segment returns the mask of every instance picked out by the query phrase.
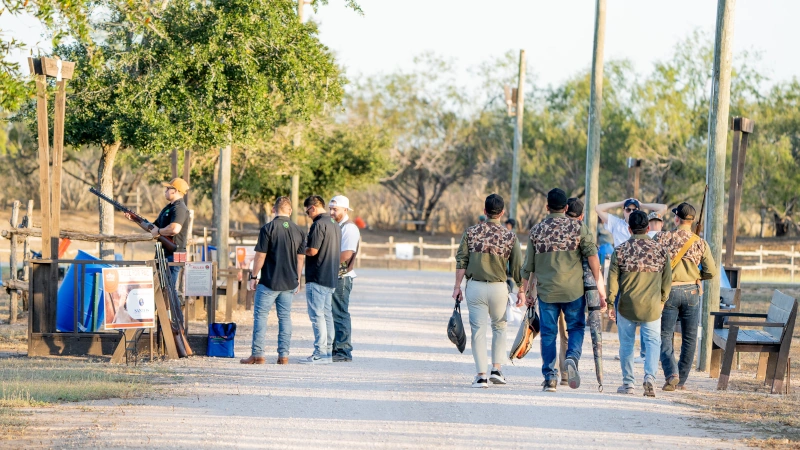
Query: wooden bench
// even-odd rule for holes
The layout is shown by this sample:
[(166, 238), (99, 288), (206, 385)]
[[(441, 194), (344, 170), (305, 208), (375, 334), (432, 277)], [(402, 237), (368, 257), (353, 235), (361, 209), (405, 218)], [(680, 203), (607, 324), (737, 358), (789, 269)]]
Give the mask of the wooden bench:
[[(719, 377), (717, 389), (726, 390), (735, 352), (760, 352), (762, 361), (766, 356), (765, 384), (772, 384), (771, 393), (783, 393), (783, 383), (797, 314), (798, 304), (797, 300), (776, 290), (773, 295), (767, 314), (758, 314), (723, 312), (712, 312), (711, 315), (715, 316), (710, 372), (712, 377)], [(763, 330), (744, 330), (740, 327), (759, 327)], [(741, 319), (761, 318), (765, 321), (741, 320)], [(723, 319), (728, 318), (728, 328), (724, 328)]]

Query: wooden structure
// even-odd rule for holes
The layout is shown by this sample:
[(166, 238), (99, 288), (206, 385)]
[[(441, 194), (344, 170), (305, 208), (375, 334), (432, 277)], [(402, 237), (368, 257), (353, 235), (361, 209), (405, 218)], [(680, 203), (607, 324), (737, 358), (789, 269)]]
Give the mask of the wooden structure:
[[(783, 384), (797, 315), (798, 304), (797, 300), (776, 290), (773, 295), (767, 314), (757, 314), (722, 312), (712, 312), (715, 319), (713, 334), (713, 343), (710, 369), (711, 377), (719, 377), (717, 389), (727, 389), (735, 352), (757, 352), (761, 353), (757, 378), (765, 380), (765, 384), (771, 384), (771, 393), (782, 393), (784, 388)], [(758, 327), (764, 330), (742, 330), (741, 327)], [(766, 320), (758, 321), (740, 320), (741, 319), (761, 318)], [(724, 319), (728, 317), (728, 328), (724, 328)]]
[[(120, 349), (120, 343), (125, 341), (119, 332), (80, 332), (79, 319), (83, 313), (85, 266), (99, 264), (122, 267), (149, 265), (153, 266), (154, 261), (69, 260), (55, 260), (33, 259), (29, 262), (31, 269), (31, 275), (28, 288), (30, 298), (28, 336), (28, 356), (73, 355), (112, 356), (112, 362), (122, 362), (124, 358), (124, 351)], [(73, 264), (76, 268), (74, 281), (73, 332), (61, 332), (57, 330), (56, 321), (57, 297), (58, 284), (49, 284), (49, 272), (51, 267), (60, 264)], [(155, 296), (160, 337), (159, 352), (169, 359), (177, 357), (168, 320), (163, 321), (158, 318), (168, 317), (167, 307), (155, 272), (154, 276)], [(187, 338), (195, 354), (204, 354), (207, 344), (207, 329), (203, 332), (195, 334), (187, 333)], [(217, 306), (217, 296), (206, 297), (206, 313), (208, 323), (214, 323)], [(131, 340), (136, 330), (128, 330), (127, 340)], [(217, 292), (214, 285), (211, 293)], [(150, 337), (151, 343), (153, 339), (152, 333)]]
[(642, 160), (630, 157), (628, 157), (626, 161), (628, 170), (628, 187), (627, 194), (629, 198), (639, 198), (640, 190), (640, 177)]
[(754, 128), (754, 122), (748, 118), (737, 117), (732, 120), (733, 140), (730, 182), (729, 188), (728, 213), (726, 235), (725, 257), (723, 266), (733, 289), (739, 287), (741, 280), (741, 268), (734, 266), (734, 255), (738, 231), (739, 215), (742, 194), (746, 154), (749, 137)]

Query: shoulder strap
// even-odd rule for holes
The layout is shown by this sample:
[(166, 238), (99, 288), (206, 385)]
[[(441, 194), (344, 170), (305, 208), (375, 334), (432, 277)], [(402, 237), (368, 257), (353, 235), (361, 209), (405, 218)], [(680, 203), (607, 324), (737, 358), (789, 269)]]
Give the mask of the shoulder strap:
[(700, 239), (696, 234), (692, 234), (692, 236), (687, 240), (683, 246), (672, 260), (671, 263), (671, 267), (674, 271), (680, 261), (685, 255), (688, 251), (691, 246)]

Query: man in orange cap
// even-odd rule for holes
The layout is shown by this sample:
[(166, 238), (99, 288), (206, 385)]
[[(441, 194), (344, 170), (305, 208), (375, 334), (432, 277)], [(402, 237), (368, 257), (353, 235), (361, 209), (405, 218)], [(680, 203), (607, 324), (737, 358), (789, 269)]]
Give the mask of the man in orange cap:
[[(156, 225), (150, 231), (155, 240), (159, 235), (169, 237), (173, 240), (177, 248), (173, 253), (164, 248), (165, 256), (170, 263), (174, 261), (174, 252), (185, 252), (189, 225), (189, 211), (184, 201), (184, 197), (189, 189), (188, 183), (181, 178), (175, 178), (168, 182), (161, 183), (165, 188), (165, 197), (169, 204), (162, 209), (157, 218), (152, 224)], [(169, 266), (172, 277), (172, 287), (174, 290), (181, 266)]]

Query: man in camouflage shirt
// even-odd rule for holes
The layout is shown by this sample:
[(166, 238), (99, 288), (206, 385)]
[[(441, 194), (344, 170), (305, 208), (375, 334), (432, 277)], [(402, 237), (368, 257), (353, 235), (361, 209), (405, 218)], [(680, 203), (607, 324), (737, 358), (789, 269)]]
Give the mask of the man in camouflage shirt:
[[(556, 341), (559, 314), (563, 312), (567, 327), (568, 341), (565, 364), (569, 386), (574, 389), (579, 388), (580, 380), (578, 368), (583, 342), (586, 323), (586, 303), (584, 292), (582, 259), (587, 258), (591, 270), (596, 279), (600, 279), (600, 269), (594, 237), (582, 222), (565, 216), (568, 198), (562, 189), (553, 189), (548, 193), (547, 206), (549, 213), (544, 220), (531, 228), (523, 272), (524, 284), (523, 291), (528, 291), (529, 278), (536, 278), (537, 299), (529, 298), (529, 305), (538, 302), (540, 313), (541, 352), (543, 361), (542, 372), (545, 379), (543, 391), (555, 393), (558, 379), (558, 371), (555, 367), (557, 358)], [(600, 291), (601, 308), (605, 308), (605, 293)]]
[[(701, 281), (713, 278), (718, 270), (714, 261), (708, 244), (691, 231), (691, 225), (695, 217), (695, 208), (686, 202), (671, 210), (675, 216), (674, 220), (678, 230), (658, 233), (654, 238), (669, 251), (671, 259), (677, 259), (673, 264), (671, 292), (663, 310), (661, 321), (661, 345), (660, 358), (666, 381), (663, 387), (665, 391), (683, 390), (692, 366), (696, 347), (698, 326), (700, 315), (700, 299), (702, 295), (702, 286)], [(674, 328), (679, 319), (681, 324), (681, 346), (680, 361), (676, 364), (673, 346)]]
[(634, 390), (633, 355), (636, 327), (640, 325), (645, 353), (644, 372), (644, 396), (654, 397), (655, 374), (657, 370), (661, 341), (661, 314), (663, 305), (669, 296), (672, 275), (669, 255), (666, 249), (647, 235), (649, 227), (647, 215), (641, 211), (635, 211), (630, 214), (628, 222), (632, 237), (617, 247), (612, 255), (608, 286), (608, 298), (615, 298), (618, 292), (619, 297), (614, 308), (609, 308), (609, 319), (616, 319), (620, 343), (619, 354), (624, 384), (618, 389), (618, 393), (633, 394)]
[[(463, 234), (456, 258), (456, 276), (453, 298), (459, 300), (462, 296), (461, 285), (463, 278), (467, 277), (466, 296), (472, 335), (471, 346), (477, 373), (471, 386), (478, 388), (488, 388), (488, 381), (495, 384), (507, 384), (501, 370), (501, 364), (507, 360), (506, 345), (506, 309), (508, 294), (505, 281), (507, 266), (515, 285), (520, 286), (521, 251), (517, 237), (514, 232), (507, 229), (499, 222), (504, 212), (504, 199), (495, 193), (486, 198), (484, 211), (488, 221), (470, 227)], [(486, 336), (488, 322), (487, 318), (491, 318), (492, 338), (492, 368), (488, 380), (486, 376), (488, 363), (487, 359)], [(517, 301), (519, 306), (524, 302), (524, 293), (520, 290)]]

